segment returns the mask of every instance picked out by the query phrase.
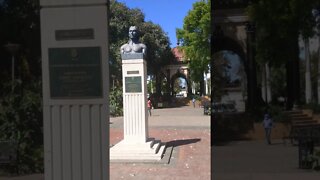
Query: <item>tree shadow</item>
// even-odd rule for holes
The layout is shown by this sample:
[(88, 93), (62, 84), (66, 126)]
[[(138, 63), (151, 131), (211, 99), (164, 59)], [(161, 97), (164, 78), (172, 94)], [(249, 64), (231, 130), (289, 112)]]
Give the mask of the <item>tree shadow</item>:
[(198, 142), (202, 140), (199, 138), (195, 138), (197, 139), (192, 139), (176, 140), (170, 141), (166, 143), (167, 145), (167, 147), (174, 147), (181, 146), (189, 144), (197, 143)]

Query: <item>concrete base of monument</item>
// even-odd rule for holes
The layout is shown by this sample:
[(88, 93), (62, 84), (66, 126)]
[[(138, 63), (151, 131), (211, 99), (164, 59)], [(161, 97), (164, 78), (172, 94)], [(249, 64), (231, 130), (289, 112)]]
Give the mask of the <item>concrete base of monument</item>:
[(136, 143), (128, 142), (124, 140), (121, 141), (117, 144), (110, 148), (110, 161), (113, 162), (141, 162), (146, 161), (150, 162), (159, 161), (163, 158), (166, 148), (166, 144), (160, 141), (153, 138), (149, 138), (146, 143)]

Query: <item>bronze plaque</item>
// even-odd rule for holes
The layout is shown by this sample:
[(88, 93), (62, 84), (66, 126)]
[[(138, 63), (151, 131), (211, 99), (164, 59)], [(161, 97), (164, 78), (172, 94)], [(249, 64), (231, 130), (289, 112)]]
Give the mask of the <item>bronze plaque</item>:
[(125, 92), (128, 93), (138, 93), (142, 92), (142, 89), (141, 76), (134, 76), (130, 77), (125, 77)]
[(56, 99), (77, 99), (100, 98), (103, 96), (102, 89), (102, 83), (101, 56), (100, 47), (77, 47), (73, 48), (49, 48), (49, 62), (50, 94), (51, 98)]

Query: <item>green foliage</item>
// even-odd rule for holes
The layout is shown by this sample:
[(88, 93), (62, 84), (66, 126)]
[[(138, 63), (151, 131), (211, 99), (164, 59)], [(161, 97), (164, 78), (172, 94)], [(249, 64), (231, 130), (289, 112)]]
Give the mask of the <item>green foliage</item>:
[(290, 121), (290, 120), (287, 114), (283, 112), (283, 107), (275, 105), (268, 107), (268, 112), (269, 112), (274, 122), (283, 122), (285, 123)]
[(269, 81), (271, 88), (272, 93), (272, 98), (273, 102), (277, 102), (278, 101), (277, 98), (280, 97), (285, 97), (286, 95), (286, 91), (285, 93), (286, 87), (286, 74), (284, 65), (280, 66), (270, 68), (271, 70), (270, 77), (270, 81)]
[(123, 114), (123, 94), (122, 87), (117, 87), (111, 90), (110, 89), (109, 99), (110, 115), (115, 116), (122, 116)]
[(186, 60), (190, 60), (190, 69), (191, 79), (196, 82), (203, 81), (203, 72), (207, 73), (209, 68), (210, 58), (210, 33), (211, 29), (210, 25), (211, 23), (211, 19), (210, 0), (206, 1), (200, 1), (193, 4), (193, 9), (189, 11), (187, 16), (185, 17), (184, 22), (183, 29), (177, 29), (176, 32), (178, 40), (181, 42), (183, 51), (185, 52)]
[(313, 31), (314, 21), (311, 12), (312, 8), (316, 8), (316, 0), (311, 0), (307, 3), (303, 0), (284, 0), (280, 1), (274, 0), (257, 0), (248, 7), (248, 14), (252, 21), (256, 22), (256, 27), (257, 41), (256, 45), (257, 51), (257, 59), (261, 64), (268, 62), (272, 65), (278, 65), (298, 57), (298, 38), (299, 34), (302, 34), (305, 38), (313, 36)]
[(283, 107), (276, 105), (268, 105), (270, 106), (258, 107), (259, 106), (254, 107), (247, 112), (249, 116), (257, 122), (261, 122), (263, 119), (265, 113), (268, 112), (270, 115), (274, 122), (280, 122), (285, 123), (289, 122), (290, 119), (289, 118), (284, 111)]
[(0, 140), (8, 140), (17, 142), (18, 149), (17, 152), (17, 168), (19, 173), (30, 173), (43, 172), (43, 153), (42, 114), (42, 99), (40, 91), (41, 89), (41, 84), (38, 82), (30, 82), (23, 87), (21, 82), (17, 82), (15, 88), (16, 91), (14, 93), (10, 93), (9, 87), (7, 91), (7, 95), (2, 97), (0, 107)]
[[(27, 64), (30, 71), (30, 75), (37, 77), (41, 76), (41, 63), (40, 58), (41, 54), (40, 37), (40, 15), (39, 0), (26, 0), (22, 1), (18, 0), (2, 0), (0, 4), (0, 21), (1, 25), (0, 32), (0, 45), (3, 46), (9, 42), (13, 43), (17, 43), (21, 45), (18, 53), (17, 54), (17, 59), (16, 68), (22, 68), (22, 66), (18, 66), (18, 64)], [(1, 47), (0, 50), (0, 59), (4, 59), (0, 63), (0, 81), (10, 76), (11, 56), (5, 48)], [(21, 59), (20, 56), (24, 56)], [(19, 62), (24, 61), (26, 62)]]

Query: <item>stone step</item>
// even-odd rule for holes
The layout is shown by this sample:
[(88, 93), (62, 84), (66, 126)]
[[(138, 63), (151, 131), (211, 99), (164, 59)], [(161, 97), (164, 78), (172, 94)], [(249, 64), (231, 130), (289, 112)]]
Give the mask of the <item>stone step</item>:
[(302, 111), (300, 110), (292, 110), (290, 111), (285, 111), (286, 114), (291, 115), (302, 114)]
[(164, 153), (166, 146), (165, 144), (159, 144), (159, 147), (157, 152), (151, 150), (149, 151), (140, 151), (120, 150), (112, 152), (112, 155), (110, 155), (110, 160), (143, 160), (161, 160), (164, 154)]
[(291, 125), (295, 126), (304, 125), (306, 126), (315, 125), (319, 124), (316, 122), (299, 122), (298, 123), (294, 123)]
[(292, 114), (294, 115), (290, 115), (290, 116), (295, 118), (302, 117), (311, 117), (305, 114)]
[(157, 142), (151, 147), (147, 147), (142, 145), (136, 144), (138, 145), (123, 145), (113, 148), (110, 149), (110, 152), (115, 153), (113, 152), (119, 151), (120, 148), (121, 153), (128, 153), (133, 152), (139, 154), (141, 153), (146, 154), (154, 154), (158, 153), (161, 146), (162, 145), (161, 142)]

